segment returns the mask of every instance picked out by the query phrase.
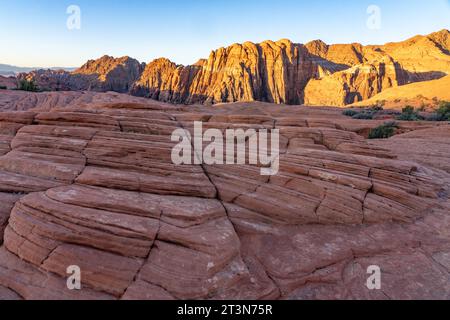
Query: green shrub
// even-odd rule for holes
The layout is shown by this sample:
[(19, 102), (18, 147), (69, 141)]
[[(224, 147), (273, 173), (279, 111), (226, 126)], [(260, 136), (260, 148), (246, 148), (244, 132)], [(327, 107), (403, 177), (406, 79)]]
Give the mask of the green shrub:
[(436, 113), (432, 113), (432, 114), (426, 117), (426, 121), (442, 121), (440, 116)]
[(444, 101), (442, 101), (439, 105), (439, 107), (437, 111), (437, 114), (440, 120), (438, 121), (450, 121), (450, 102)]
[(450, 121), (450, 102), (445, 101), (441, 101), (439, 104), (438, 108), (435, 113), (432, 114), (425, 119), (428, 121)]
[(348, 109), (344, 111), (343, 110), (343, 115), (345, 116), (352, 117), (359, 113), (358, 111), (352, 109)]
[(417, 121), (424, 120), (424, 118), (416, 111), (415, 111), (414, 107), (410, 106), (407, 106), (402, 109), (402, 114), (397, 117), (397, 120), (406, 121)]
[(18, 90), (34, 92), (38, 92), (39, 91), (37, 86), (34, 81), (35, 80), (28, 80), (22, 79), (24, 80), (20, 80), (18, 88)]
[(363, 113), (358, 113), (351, 117), (354, 119), (363, 120), (372, 120), (374, 116), (374, 114), (369, 112), (361, 112)]
[(394, 122), (389, 122), (371, 130), (369, 134), (369, 139), (386, 139), (392, 137), (395, 133), (395, 132), (398, 127), (398, 125)]

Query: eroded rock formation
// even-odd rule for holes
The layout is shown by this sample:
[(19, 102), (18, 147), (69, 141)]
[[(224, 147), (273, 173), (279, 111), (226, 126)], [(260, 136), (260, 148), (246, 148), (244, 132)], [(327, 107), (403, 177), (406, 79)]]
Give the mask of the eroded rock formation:
[[(37, 108), (19, 112), (0, 113), (0, 222), (3, 244), (0, 248), (0, 297), (11, 299), (261, 299), (269, 298), (302, 299), (332, 298), (343, 299), (431, 298), (449, 299), (450, 209), (448, 190), (450, 179), (448, 167), (436, 167), (432, 161), (423, 161), (420, 152), (409, 159), (406, 149), (401, 160), (394, 145), (369, 143), (357, 133), (365, 130), (367, 122), (349, 119), (332, 109), (296, 107), (288, 109), (269, 104), (247, 103), (225, 105), (212, 109), (205, 107), (172, 107), (148, 100), (143, 103), (109, 103), (101, 105), (53, 107), (50, 112)], [(271, 177), (261, 176), (258, 167), (247, 165), (173, 165), (170, 158), (173, 143), (169, 138), (175, 128), (192, 128), (193, 121), (204, 121), (204, 128), (279, 128), (281, 135), (280, 173)], [(404, 141), (413, 141), (424, 130), (445, 138), (437, 142), (436, 147), (448, 146), (448, 124), (437, 128), (435, 123), (404, 123)], [(383, 270), (383, 291), (371, 291), (366, 288), (367, 268), (378, 264)], [(66, 288), (66, 268), (77, 264), (82, 270), (82, 291), (71, 291)], [(429, 149), (427, 157), (439, 156), (438, 151)]]
[(18, 81), (22, 80), (35, 81), (39, 88), (43, 90), (64, 91), (77, 91), (84, 90), (104, 92), (107, 91), (115, 91), (121, 93), (127, 93), (130, 89), (135, 81), (138, 80), (146, 64), (141, 64), (136, 60), (129, 57), (114, 58), (109, 56), (104, 56), (96, 60), (90, 60), (84, 65), (71, 73), (63, 70), (38, 70), (18, 75)]
[(368, 99), (388, 88), (400, 86), (413, 82), (437, 79), (450, 73), (449, 31), (444, 30), (427, 36), (418, 36), (403, 42), (387, 44), (383, 46), (363, 46), (359, 44), (339, 45), (328, 45), (319, 40), (302, 45), (284, 39), (277, 42), (268, 41), (258, 44), (248, 42), (213, 51), (207, 60), (201, 60), (196, 65), (185, 67), (176, 65), (166, 59), (158, 59), (147, 65), (144, 72), (131, 91), (133, 94), (146, 96), (168, 102), (187, 103), (214, 103), (244, 101), (262, 101), (274, 103), (341, 106)]

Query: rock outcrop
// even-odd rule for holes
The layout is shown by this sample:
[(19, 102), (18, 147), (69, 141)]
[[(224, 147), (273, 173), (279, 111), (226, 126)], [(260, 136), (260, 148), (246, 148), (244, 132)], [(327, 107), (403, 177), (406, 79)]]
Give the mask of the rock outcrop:
[(114, 58), (109, 56), (104, 56), (96, 60), (90, 60), (80, 68), (72, 72), (68, 72), (63, 70), (38, 70), (27, 73), (18, 74), (19, 81), (23, 79), (29, 81), (33, 80), (41, 90), (62, 91), (76, 91), (85, 90), (102, 92), (111, 91), (122, 93), (128, 93), (134, 82), (138, 80), (146, 64), (141, 64), (136, 60), (129, 57)]
[(17, 87), (17, 79), (14, 77), (8, 77), (0, 76), (0, 88), (3, 89), (13, 89)]
[(104, 56), (99, 59), (89, 61), (80, 68), (71, 73), (74, 75), (79, 75), (91, 77), (93, 81), (90, 85), (89, 90), (98, 91), (114, 91), (122, 93), (127, 93), (137, 79), (138, 80), (145, 66), (138, 61), (129, 57), (114, 58), (109, 56)]
[[(334, 109), (298, 107), (287, 108), (261, 103), (237, 103), (210, 108), (197, 106), (183, 107), (168, 107), (150, 100), (140, 103), (125, 103), (119, 100), (100, 105), (54, 107), (46, 110), (38, 105), (28, 111), (0, 113), (2, 152), (0, 159), (0, 222), (3, 244), (0, 248), (0, 298), (11, 299), (345, 299), (450, 299), (449, 271), (450, 235), (450, 204), (449, 200), (450, 172), (446, 166), (435, 166), (433, 161), (422, 161), (420, 155), (400, 157), (396, 148), (384, 143), (370, 143), (358, 134), (366, 123), (344, 117)], [(261, 176), (259, 167), (248, 165), (174, 165), (171, 160), (171, 133), (178, 128), (192, 129), (193, 121), (203, 121), (204, 127), (222, 130), (229, 128), (278, 128), (280, 132), (280, 172), (273, 177)], [(427, 157), (439, 156), (439, 148), (448, 147), (448, 125), (437, 127), (436, 123), (415, 125), (403, 124), (408, 132), (402, 139), (414, 139), (425, 129), (431, 140), (434, 135), (445, 137), (427, 149)], [(383, 290), (369, 290), (366, 286), (369, 265), (379, 265), (383, 272)], [(82, 290), (71, 291), (66, 288), (67, 266), (80, 266), (82, 274)]]

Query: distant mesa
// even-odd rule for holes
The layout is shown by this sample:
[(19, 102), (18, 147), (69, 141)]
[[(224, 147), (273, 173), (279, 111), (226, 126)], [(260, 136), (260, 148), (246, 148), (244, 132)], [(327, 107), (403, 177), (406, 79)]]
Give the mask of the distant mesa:
[[(284, 104), (293, 104), (343, 106), (363, 102), (376, 96), (388, 89), (399, 87), (414, 83), (426, 82), (443, 78), (450, 73), (450, 33), (447, 29), (424, 36), (416, 36), (403, 42), (364, 46), (358, 43), (329, 45), (320, 40), (313, 41), (306, 44), (298, 44), (285, 39), (276, 42), (266, 41), (258, 44), (247, 42), (212, 51), (209, 57), (189, 66), (179, 65), (164, 58), (157, 59), (147, 64), (141, 63), (129, 57), (116, 58), (104, 56), (96, 60), (90, 60), (80, 68), (73, 71), (40, 70), (19, 74), (18, 79), (34, 80), (39, 86), (48, 90), (83, 90), (104, 92), (113, 91), (151, 98), (166, 102), (184, 104), (213, 104), (229, 102), (256, 101)], [(416, 94), (427, 94), (426, 90)]]

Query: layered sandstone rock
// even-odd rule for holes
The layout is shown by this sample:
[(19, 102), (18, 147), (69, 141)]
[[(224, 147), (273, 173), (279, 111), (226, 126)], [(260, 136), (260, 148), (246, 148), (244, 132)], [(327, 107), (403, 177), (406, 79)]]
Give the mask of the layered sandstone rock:
[(318, 77), (320, 73), (331, 73), (343, 67), (331, 62), (314, 59), (303, 45), (295, 44), (287, 40), (281, 40), (277, 42), (268, 41), (258, 44), (247, 42), (243, 44), (235, 44), (227, 48), (221, 48), (212, 52), (207, 60), (203, 60), (193, 66), (184, 67), (175, 65), (167, 60), (157, 60), (147, 65), (146, 69), (132, 90), (132, 94), (144, 95), (166, 101), (188, 103), (213, 103), (243, 101), (263, 101), (277, 103), (299, 104), (304, 102), (303, 90), (310, 78)]
[[(156, 103), (144, 98), (134, 97), (128, 95), (111, 92), (101, 93), (85, 91), (55, 92), (43, 92), (39, 93), (18, 91), (14, 90), (3, 90), (0, 95), (0, 111), (26, 111), (32, 109), (40, 111), (48, 111), (60, 108), (67, 110), (73, 107), (77, 107), (84, 106), (85, 108), (94, 109), (99, 106), (104, 104), (111, 103), (119, 105), (125, 103), (132, 108), (138, 109), (142, 107), (148, 108)], [(167, 109), (175, 109), (173, 105), (162, 103), (157, 103), (158, 107), (163, 107)], [(0, 113), (1, 118), (3, 113)]]
[[(422, 160), (420, 155), (399, 157), (399, 150), (381, 142), (370, 143), (357, 133), (364, 124), (347, 118), (334, 109), (297, 107), (288, 109), (269, 104), (239, 103), (208, 108), (198, 107), (169, 108), (148, 99), (147, 104), (110, 103), (99, 105), (56, 107), (49, 112), (41, 111), (0, 113), (0, 128), (7, 128), (0, 137), (8, 145), (0, 159), (0, 226), (4, 227), (3, 244), (0, 248), (0, 297), (7, 299), (288, 299), (396, 299), (426, 298), (449, 299), (450, 205), (448, 201), (449, 173), (446, 167)], [(193, 121), (203, 121), (204, 127), (222, 130), (229, 128), (280, 128), (280, 172), (273, 176), (260, 176), (260, 167), (248, 165), (174, 165), (171, 160), (171, 133), (178, 128), (192, 129)], [(367, 268), (378, 264), (383, 270), (383, 291), (371, 291), (366, 288)], [(414, 139), (425, 129), (430, 140), (448, 130), (448, 125), (436, 128), (432, 122), (427, 129), (412, 125), (406, 135), (393, 139)], [(78, 265), (82, 272), (82, 291), (71, 291), (66, 288), (67, 266)], [(444, 139), (429, 144), (428, 157), (441, 156), (437, 149), (449, 141)]]

